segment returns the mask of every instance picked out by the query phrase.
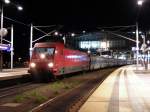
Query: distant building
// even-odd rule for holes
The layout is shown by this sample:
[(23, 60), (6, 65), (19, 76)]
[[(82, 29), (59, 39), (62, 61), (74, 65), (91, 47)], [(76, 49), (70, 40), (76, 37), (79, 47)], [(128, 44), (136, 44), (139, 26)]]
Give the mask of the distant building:
[[(125, 57), (131, 57), (132, 54), (133, 56), (132, 47), (136, 47), (136, 43), (131, 41), (115, 35), (111, 34), (107, 32), (92, 32), (94, 33), (89, 33), (81, 35), (78, 35), (74, 37), (67, 37), (66, 40), (67, 45), (71, 46), (72, 48), (77, 49), (88, 52), (90, 49), (91, 53), (96, 53), (107, 54), (112, 55), (112, 52), (115, 56), (115, 54), (119, 55), (122, 54), (127, 54), (129, 55)], [(133, 39), (135, 39), (134, 37)], [(132, 36), (131, 37), (132, 39)]]

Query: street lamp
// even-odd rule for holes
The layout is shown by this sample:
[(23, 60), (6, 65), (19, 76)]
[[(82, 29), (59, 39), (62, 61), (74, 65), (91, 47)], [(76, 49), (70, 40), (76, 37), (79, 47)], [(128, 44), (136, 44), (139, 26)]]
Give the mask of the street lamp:
[(57, 35), (60, 33), (56, 32), (54, 34), (55, 36), (59, 36)]
[(71, 33), (71, 36), (74, 37), (75, 35), (75, 33)]
[(142, 0), (138, 0), (137, 2), (138, 6), (142, 6), (144, 1)]
[[(138, 29), (138, 19), (136, 20), (136, 63), (138, 68), (138, 64), (139, 64), (138, 57), (139, 56), (139, 29)], [(138, 0), (137, 3), (138, 6), (142, 6), (144, 1), (143, 0)], [(139, 18), (137, 17), (137, 18)]]
[[(3, 0), (3, 2), (1, 6), (1, 33), (2, 31), (3, 27), (3, 23), (4, 21), (3, 22), (4, 18), (3, 5), (3, 3), (8, 4), (12, 3), (9, 1), (11, 0)], [(0, 71), (2, 71), (3, 65), (3, 57), (2, 50), (1, 50), (0, 63)], [(0, 34), (0, 41), (1, 39), (0, 44), (3, 44), (3, 33)], [(20, 6), (19, 6), (16, 8), (20, 11), (24, 9)], [(17, 6), (14, 4), (13, 4), (13, 5)]]
[(8, 4), (10, 3), (10, 0), (4, 0), (5, 3)]
[(17, 6), (17, 9), (20, 11), (24, 10), (23, 9), (23, 7), (21, 6)]
[[(2, 45), (3, 36), (2, 32), (3, 26), (3, 3), (1, 6), (1, 32), (0, 36), (1, 40), (0, 42)], [(3, 65), (3, 59), (2, 50), (1, 50), (0, 63), (0, 71), (2, 71)], [(8, 1), (4, 2), (8, 4)]]
[(81, 32), (83, 32), (84, 35), (86, 32), (85, 30)]

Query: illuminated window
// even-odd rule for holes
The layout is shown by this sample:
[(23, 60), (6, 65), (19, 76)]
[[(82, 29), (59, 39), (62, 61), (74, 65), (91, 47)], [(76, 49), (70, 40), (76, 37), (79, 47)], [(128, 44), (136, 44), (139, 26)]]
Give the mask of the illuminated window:
[(107, 46), (106, 42), (101, 42), (101, 48), (107, 48)]
[(81, 41), (80, 44), (80, 48), (85, 49), (94, 48), (95, 49), (100, 48), (104, 48), (105, 49), (110, 47), (110, 41), (105, 42), (97, 41)]
[(105, 42), (101, 42), (101, 48), (105, 48), (103, 49), (109, 48), (109, 41)]
[(95, 48), (100, 48), (100, 41), (81, 41), (80, 44), (80, 48), (84, 49)]

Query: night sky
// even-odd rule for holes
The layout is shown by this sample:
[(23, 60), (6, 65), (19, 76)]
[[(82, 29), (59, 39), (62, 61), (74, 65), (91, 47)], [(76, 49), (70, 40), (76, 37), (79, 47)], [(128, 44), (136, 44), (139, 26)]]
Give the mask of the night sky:
[[(98, 1), (85, 0), (81, 2), (81, 0), (80, 1), (74, 0), (67, 1), (53, 0), (42, 0), (44, 1), (38, 0), (25, 0), (20, 4), (23, 4), (25, 10), (24, 13), (28, 21), (24, 21), (29, 23), (32, 22), (35, 24), (45, 25), (52, 24), (60, 24), (68, 26), (66, 27), (79, 28), (77, 27), (85, 28), (101, 26), (126, 25), (135, 24), (136, 17), (138, 12), (139, 12), (139, 8), (137, 7), (136, 2), (138, 0), (96, 0)], [(146, 1), (141, 9), (139, 17), (139, 21), (142, 26), (144, 25), (149, 28), (150, 10), (150, 1), (146, 0)]]
[[(61, 0), (63, 1), (57, 0), (42, 0), (44, 1), (38, 0), (14, 0), (13, 2), (17, 4), (17, 3), (21, 4), (24, 8), (23, 12), (19, 12), (12, 6), (5, 6), (4, 9), (4, 15), (13, 19), (15, 19), (24, 23), (28, 25), (32, 23), (35, 25), (60, 25), (60, 24), (64, 26), (62, 30), (66, 32), (69, 32), (87, 30), (92, 31), (97, 29), (97, 27), (109, 26), (126, 25), (131, 25), (135, 24), (136, 19), (139, 12), (138, 20), (140, 28), (144, 30), (149, 30), (150, 28), (150, 2), (149, 0), (145, 0), (145, 2), (141, 8), (137, 7), (136, 2), (138, 1), (136, 0), (96, 0), (98, 1), (91, 0), (81, 1), (73, 0), (67, 1)], [(21, 25), (14, 23), (16, 29), (15, 34), (15, 43), (16, 53), (20, 56), (28, 56), (29, 40), (29, 31), (30, 31), (29, 27), (22, 25)], [(5, 20), (5, 26), (9, 26), (10, 22), (7, 20)]]

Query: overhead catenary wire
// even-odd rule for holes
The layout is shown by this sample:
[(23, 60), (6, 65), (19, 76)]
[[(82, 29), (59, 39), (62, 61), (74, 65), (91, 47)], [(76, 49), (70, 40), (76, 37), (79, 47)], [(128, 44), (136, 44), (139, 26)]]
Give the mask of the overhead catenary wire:
[(54, 30), (50, 32), (43, 36), (38, 38), (39, 39), (34, 40), (33, 43), (44, 38), (44, 37), (48, 36), (56, 31), (57, 30)]
[(135, 27), (137, 25), (128, 25), (126, 26), (117, 26), (105, 27), (96, 27), (99, 29), (110, 28), (110, 29), (115, 28), (126, 28)]
[(2, 40), (11, 44), (11, 42), (5, 39), (2, 39)]
[[(32, 27), (39, 31), (45, 34), (45, 35), (48, 34), (44, 31), (38, 28), (48, 28), (56, 26), (57, 25), (51, 25), (47, 26), (34, 26)], [(8, 17), (3, 17), (6, 19), (14, 22), (25, 26), (28, 27), (30, 27), (30, 25), (24, 23), (17, 20), (12, 19)], [(61, 27), (62, 27), (62, 26), (61, 25)]]
[(46, 32), (34, 26), (33, 27), (33, 28), (39, 31), (44, 34), (48, 34)]
[[(53, 30), (52, 31), (48, 33), (44, 32), (42, 33), (46, 33), (44, 36), (40, 37), (37, 39), (31, 42), (33, 43), (37, 41), (42, 39), (47, 36), (51, 36), (49, 35), (55, 32), (63, 27), (61, 24), (57, 29)], [(35, 29), (35, 26), (34, 27)], [(39, 28), (39, 30), (40, 30), (40, 29)], [(41, 29), (41, 31), (42, 31), (42, 30)]]
[(49, 28), (52, 27), (56, 26), (57, 25), (50, 25), (46, 26), (35, 26), (33, 27), (40, 28), (48, 28), (49, 26)]
[(128, 27), (123, 27), (114, 31), (112, 32), (117, 32), (122, 31), (128, 29)]
[[(28, 24), (26, 24), (22, 22), (8, 17), (4, 16), (4, 18), (10, 21), (20, 24), (25, 26), (30, 27), (30, 25)], [(57, 25), (50, 25), (46, 26), (34, 26), (35, 29), (35, 27), (38, 28), (46, 28), (55, 27)], [(44, 33), (44, 32), (43, 31), (43, 33)]]
[(122, 35), (108, 31), (105, 31), (113, 35), (117, 35), (115, 36), (121, 37), (125, 39), (129, 40), (133, 42), (136, 42), (136, 40), (132, 39)]
[(103, 30), (101, 29), (108, 28), (112, 28), (110, 29), (115, 28), (121, 28), (115, 31), (104, 31), (109, 33), (111, 33), (109, 34), (115, 35), (119, 37), (121, 37), (125, 39), (129, 40), (133, 42), (136, 42), (136, 40), (129, 38), (120, 34), (115, 33), (115, 32), (119, 32), (117, 31), (128, 29), (126, 28), (136, 27), (136, 25), (130, 25), (126, 26), (119, 26), (105, 27), (98, 27), (98, 29)]
[(23, 25), (27, 27), (31, 27), (30, 26), (24, 23), (17, 20), (12, 19), (8, 17), (4, 16), (4, 18), (10, 21)]

